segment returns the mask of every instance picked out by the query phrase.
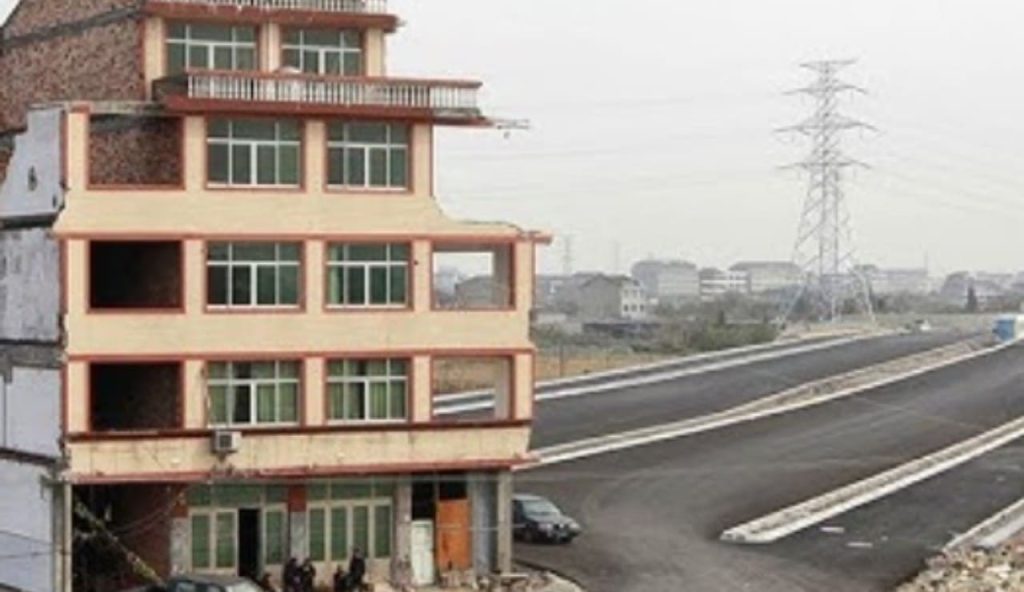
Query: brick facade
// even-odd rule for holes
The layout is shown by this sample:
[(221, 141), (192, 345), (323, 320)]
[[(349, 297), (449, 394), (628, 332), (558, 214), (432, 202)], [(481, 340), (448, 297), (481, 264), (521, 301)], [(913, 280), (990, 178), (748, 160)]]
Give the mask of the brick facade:
[(140, 4), (139, 0), (20, 0), (4, 26), (4, 36), (8, 38), (19, 37), (37, 32), (43, 29), (93, 18), (121, 9), (132, 8)]
[(78, 4), (113, 7), (126, 2), (92, 0), (58, 1), (25, 0), (4, 30), (4, 40), (0, 50), (0, 80), (4, 81), (5, 90), (0, 99), (0, 131), (23, 127), (28, 106), (37, 103), (66, 100), (141, 100), (145, 98), (141, 49), (141, 25), (133, 15), (128, 13), (105, 20), (72, 21), (75, 15), (88, 15)]
[(90, 183), (98, 185), (163, 185), (176, 186), (182, 182), (183, 169), (182, 162), (181, 120), (160, 118), (119, 118), (123, 121), (105, 125), (93, 124), (89, 147)]

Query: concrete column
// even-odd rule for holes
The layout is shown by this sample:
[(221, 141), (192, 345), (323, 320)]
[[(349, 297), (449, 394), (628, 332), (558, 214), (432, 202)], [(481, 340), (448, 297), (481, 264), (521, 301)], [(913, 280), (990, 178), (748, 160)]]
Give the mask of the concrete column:
[(510, 573), (512, 569), (513, 546), (512, 517), (513, 475), (508, 469), (497, 473), (497, 490), (496, 494), (497, 500), (497, 515), (496, 519), (497, 529), (496, 553), (497, 559), (496, 569), (501, 573)]
[(498, 419), (513, 419), (513, 397), (514, 397), (512, 376), (514, 371), (515, 357), (499, 358), (498, 363), (494, 364), (495, 370), (495, 396), (494, 417)]
[(305, 485), (289, 486), (287, 503), (288, 509), (288, 549), (289, 557), (294, 557), (300, 560), (309, 556), (308, 541), (307, 506), (307, 494)]
[(170, 571), (171, 575), (180, 574), (188, 572), (190, 564), (190, 529), (189, 518), (187, 517), (173, 517), (170, 522), (170, 533), (169, 531), (170, 542), (169, 546), (170, 552)]
[(281, 44), (282, 36), (280, 24), (268, 22), (261, 29), (260, 49), (261, 47), (260, 66), (264, 71), (273, 72), (277, 70), (281, 67)]
[(324, 358), (308, 358), (304, 365), (304, 377), (303, 400), (299, 403), (303, 406), (302, 419), (307, 426), (317, 426), (326, 424), (325, 380), (326, 362)]
[(490, 574), (498, 569), (496, 561), (497, 523), (496, 482), (494, 473), (472, 473), (467, 476), (468, 492), (471, 506), (472, 528), (473, 568), (478, 575)]
[(392, 569), (391, 577), (396, 583), (406, 585), (411, 583), (411, 543), (412, 503), (412, 488), (411, 477), (406, 476), (398, 479), (396, 484), (394, 504), (394, 543)]
[(425, 240), (416, 240), (412, 245), (412, 306), (415, 312), (426, 312), (432, 308), (433, 289), (432, 263), (432, 246), (430, 242)]
[(499, 307), (504, 308), (516, 304), (513, 290), (516, 279), (513, 275), (513, 268), (514, 246), (499, 247), (494, 250), (493, 267), (494, 289), (494, 301)]
[(432, 383), (432, 360), (430, 356), (420, 355), (412, 358), (412, 382), (410, 395), (411, 407), (410, 420), (415, 423), (426, 423), (431, 421), (433, 416)]

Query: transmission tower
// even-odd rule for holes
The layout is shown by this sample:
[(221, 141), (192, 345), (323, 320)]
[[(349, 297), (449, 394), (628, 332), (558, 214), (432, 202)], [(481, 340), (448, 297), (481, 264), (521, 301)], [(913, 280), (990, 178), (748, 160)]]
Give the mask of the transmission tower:
[(816, 102), (814, 113), (804, 121), (780, 131), (800, 134), (810, 139), (812, 147), (807, 158), (788, 167), (803, 170), (808, 177), (808, 186), (794, 249), (793, 262), (801, 268), (803, 281), (794, 299), (786, 306), (785, 321), (802, 301), (808, 308), (807, 313), (820, 320), (837, 321), (841, 318), (844, 303), (853, 298), (861, 311), (874, 321), (870, 297), (866, 282), (856, 266), (849, 213), (846, 206), (842, 183), (845, 171), (853, 166), (866, 166), (847, 156), (840, 147), (843, 133), (857, 129), (875, 129), (869, 125), (839, 113), (839, 96), (849, 93), (865, 93), (863, 89), (839, 80), (839, 71), (853, 64), (854, 60), (828, 60), (803, 63), (801, 67), (814, 72), (817, 78), (811, 85), (786, 93), (811, 96)]

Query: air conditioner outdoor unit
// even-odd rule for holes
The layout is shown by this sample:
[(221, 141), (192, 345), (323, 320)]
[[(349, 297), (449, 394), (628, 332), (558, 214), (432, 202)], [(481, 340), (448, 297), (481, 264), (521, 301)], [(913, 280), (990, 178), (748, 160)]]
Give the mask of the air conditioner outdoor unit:
[(241, 443), (241, 433), (237, 431), (218, 430), (214, 432), (211, 443), (213, 453), (220, 455), (231, 454), (239, 451)]

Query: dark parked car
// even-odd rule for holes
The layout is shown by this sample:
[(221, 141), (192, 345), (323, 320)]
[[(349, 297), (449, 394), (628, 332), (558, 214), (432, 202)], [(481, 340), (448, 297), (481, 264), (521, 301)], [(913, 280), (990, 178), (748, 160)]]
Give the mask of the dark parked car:
[(232, 576), (202, 575), (181, 575), (170, 578), (164, 586), (153, 586), (138, 588), (127, 592), (262, 592), (261, 588), (248, 579)]
[(515, 538), (529, 542), (535, 542), (542, 541), (560, 543), (568, 543), (581, 534), (582, 530), (579, 524), (573, 519), (562, 513), (560, 509), (547, 499), (539, 496), (522, 494), (513, 496), (513, 530)]

